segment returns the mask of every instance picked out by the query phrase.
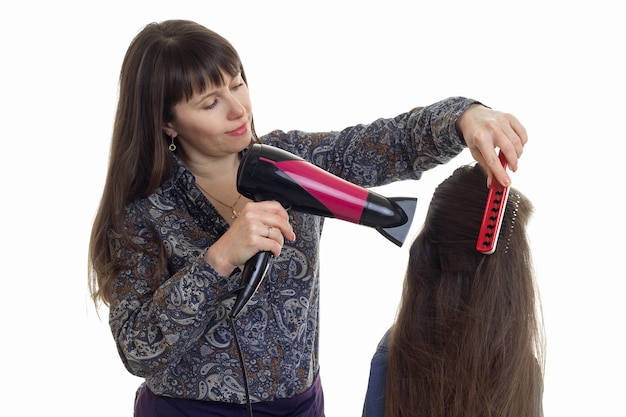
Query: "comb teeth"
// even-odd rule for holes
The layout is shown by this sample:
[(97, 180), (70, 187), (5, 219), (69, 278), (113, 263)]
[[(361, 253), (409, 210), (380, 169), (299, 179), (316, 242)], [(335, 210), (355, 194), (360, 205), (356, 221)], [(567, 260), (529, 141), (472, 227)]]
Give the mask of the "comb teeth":
[[(477, 251), (486, 254), (491, 254), (495, 252), (496, 246), (509, 193), (509, 187), (504, 187), (495, 179), (490, 188), (476, 246)], [(506, 168), (506, 160), (503, 153), (500, 151), (499, 156), (502, 166)]]

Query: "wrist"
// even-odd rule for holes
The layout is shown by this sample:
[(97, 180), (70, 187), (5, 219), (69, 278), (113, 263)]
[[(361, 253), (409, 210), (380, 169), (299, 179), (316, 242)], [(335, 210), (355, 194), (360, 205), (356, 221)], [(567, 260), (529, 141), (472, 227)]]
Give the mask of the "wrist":
[(227, 261), (225, 256), (219, 256), (213, 245), (206, 250), (204, 257), (204, 261), (208, 264), (221, 276), (230, 276), (236, 267), (237, 266), (232, 265)]

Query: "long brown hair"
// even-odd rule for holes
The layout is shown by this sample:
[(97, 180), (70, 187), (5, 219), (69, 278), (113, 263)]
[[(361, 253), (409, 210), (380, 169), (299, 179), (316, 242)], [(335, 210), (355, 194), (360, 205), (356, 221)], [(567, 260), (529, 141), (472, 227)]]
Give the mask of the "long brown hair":
[(492, 255), (481, 254), (475, 248), (487, 196), (485, 173), (479, 165), (460, 167), (435, 189), (423, 227), (412, 245), (398, 315), (392, 330), (389, 347), (385, 413), (385, 417), (481, 417), (486, 416), (509, 417), (535, 417), (541, 414), (544, 343), (539, 299), (533, 275), (526, 227), (533, 208), (528, 199), (516, 190), (511, 189), (496, 250)]
[[(123, 228), (124, 210), (129, 202), (146, 197), (156, 190), (171, 173), (173, 160), (168, 147), (172, 139), (167, 136), (163, 129), (166, 124), (174, 119), (173, 107), (179, 102), (190, 99), (195, 92), (202, 92), (210, 85), (224, 85), (223, 71), (233, 76), (241, 73), (243, 80), (247, 82), (241, 61), (236, 51), (228, 41), (216, 33), (195, 22), (182, 20), (172, 20), (146, 25), (132, 41), (124, 58), (119, 79), (119, 97), (112, 138), (108, 171), (102, 197), (92, 229), (89, 250), (89, 288), (94, 302), (102, 301), (107, 305), (111, 302), (112, 286), (119, 265), (114, 264), (109, 241), (110, 234), (114, 233), (128, 244), (133, 245)], [(253, 138), (257, 137), (252, 124)]]

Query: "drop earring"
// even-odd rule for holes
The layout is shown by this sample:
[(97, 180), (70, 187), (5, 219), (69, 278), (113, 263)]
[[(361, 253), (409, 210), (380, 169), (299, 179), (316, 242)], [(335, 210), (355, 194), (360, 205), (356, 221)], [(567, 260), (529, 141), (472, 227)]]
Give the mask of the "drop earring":
[(173, 136), (171, 136), (171, 143), (168, 147), (168, 149), (172, 152), (174, 152), (177, 148), (174, 141), (175, 139), (175, 137)]

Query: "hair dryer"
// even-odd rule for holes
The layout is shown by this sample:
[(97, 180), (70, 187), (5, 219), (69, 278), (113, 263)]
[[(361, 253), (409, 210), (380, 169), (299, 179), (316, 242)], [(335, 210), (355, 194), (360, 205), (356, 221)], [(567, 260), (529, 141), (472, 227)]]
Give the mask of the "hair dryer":
[[(276, 200), (286, 208), (310, 214), (339, 219), (358, 224), (372, 227), (396, 245), (402, 246), (411, 226), (415, 211), (417, 199), (403, 197), (387, 198), (335, 176), (295, 155), (275, 147), (261, 144), (254, 144), (243, 157), (237, 175), (237, 188), (241, 194), (255, 201)], [(260, 252), (245, 263), (242, 273), (242, 286), (231, 312), (232, 316), (236, 317), (258, 288), (267, 270), (271, 256), (271, 252)]]

